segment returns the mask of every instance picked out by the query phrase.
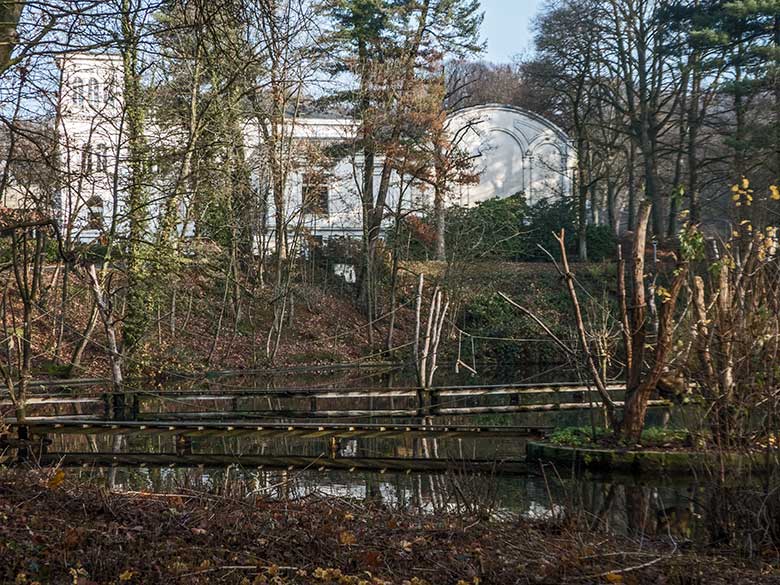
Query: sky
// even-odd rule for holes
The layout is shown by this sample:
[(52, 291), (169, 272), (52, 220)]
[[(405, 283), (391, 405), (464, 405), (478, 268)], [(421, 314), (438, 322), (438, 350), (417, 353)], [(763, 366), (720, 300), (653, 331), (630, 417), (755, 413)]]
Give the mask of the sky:
[(511, 61), (514, 56), (532, 48), (532, 38), (530, 28), (531, 20), (543, 4), (543, 0), (482, 0), (482, 6), (485, 16), (482, 31), (483, 39), (487, 41), (487, 51), (483, 58), (490, 61), (505, 62)]

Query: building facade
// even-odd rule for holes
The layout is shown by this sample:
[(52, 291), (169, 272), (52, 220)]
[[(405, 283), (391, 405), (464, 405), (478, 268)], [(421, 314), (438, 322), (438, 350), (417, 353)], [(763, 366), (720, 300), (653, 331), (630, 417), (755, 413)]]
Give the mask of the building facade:
[[(56, 129), (61, 145), (60, 154), (63, 176), (57, 202), (64, 229), (75, 240), (92, 240), (108, 229), (111, 219), (121, 218), (127, 176), (127, 155), (122, 88), (122, 62), (120, 56), (76, 53), (59, 58), (60, 73), (59, 112)], [(449, 205), (472, 206), (488, 199), (521, 194), (532, 204), (542, 199), (564, 197), (571, 194), (575, 155), (569, 139), (562, 130), (540, 116), (512, 106), (484, 105), (460, 110), (450, 115), (445, 127), (457, 149), (469, 158), (478, 180), (454, 186), (446, 201)], [(290, 170), (286, 184), (286, 225), (304, 228), (317, 239), (362, 234), (362, 210), (360, 192), (363, 176), (362, 161), (358, 154), (330, 162), (326, 172), (314, 172), (303, 163)], [(323, 145), (355, 143), (358, 127), (354, 119), (315, 113), (297, 117), (287, 130), (294, 144)], [(387, 199), (387, 210), (402, 209), (413, 212), (423, 212), (431, 206), (431, 190), (411, 178), (395, 175)], [(259, 157), (263, 134), (257, 124), (247, 120), (243, 127), (243, 149), (248, 160)], [(181, 129), (160, 127), (152, 120), (147, 125), (148, 140), (156, 144), (173, 144), (186, 139)], [(182, 201), (184, 226), (193, 219), (187, 212), (187, 201)], [(266, 225), (273, 226), (275, 210), (269, 204)], [(261, 185), (264, 179), (257, 175), (255, 183)], [(150, 200), (160, 200), (165, 194), (161, 193)], [(165, 181), (159, 179), (160, 189), (164, 190)], [(273, 240), (272, 233), (266, 232), (269, 241)], [(381, 171), (381, 159), (375, 172)], [(380, 184), (377, 174), (375, 188)]]

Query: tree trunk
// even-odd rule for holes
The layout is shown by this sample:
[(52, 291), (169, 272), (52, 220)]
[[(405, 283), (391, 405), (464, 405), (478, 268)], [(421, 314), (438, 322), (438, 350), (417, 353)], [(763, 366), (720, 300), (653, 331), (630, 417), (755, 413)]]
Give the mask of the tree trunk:
[(701, 99), (701, 75), (698, 55), (696, 51), (693, 66), (691, 92), (688, 117), (687, 169), (688, 173), (688, 182), (687, 186), (691, 225), (698, 225), (701, 221), (701, 216), (699, 186), (699, 163), (698, 159), (699, 137), (699, 131), (701, 127), (703, 115), (700, 103)]
[[(652, 367), (636, 387), (628, 385), (622, 421), (620, 431), (623, 438), (630, 443), (639, 443), (645, 422), (645, 418), (650, 398), (656, 387), (667, 365), (667, 357), (672, 345), (673, 340), (674, 320), (677, 300), (687, 275), (687, 265), (678, 266), (668, 296), (661, 305), (658, 331)], [(632, 359), (632, 373), (641, 372), (642, 362), (636, 354)], [(639, 325), (643, 344), (646, 324), (643, 320)], [(632, 348), (636, 353), (640, 348), (634, 344), (636, 337), (632, 342)], [(639, 275), (635, 265), (635, 282)], [(636, 379), (636, 375), (632, 375), (632, 379)], [(635, 241), (635, 251), (638, 246)]]
[(19, 36), (16, 30), (27, 0), (5, 0), (0, 3), (0, 73), (6, 71), (12, 64), (12, 53), (17, 44)]
[(439, 181), (437, 177), (437, 183), (434, 189), (434, 215), (436, 240), (435, 245), (435, 256), (437, 260), (442, 261), (446, 260), (446, 245), (445, 238), (446, 226), (444, 194), (443, 186), (439, 184)]
[(629, 145), (627, 155), (627, 170), (628, 176), (627, 180), (628, 200), (627, 204), (628, 210), (627, 226), (629, 231), (634, 231), (636, 224), (636, 207), (637, 199), (636, 195), (637, 191), (635, 166), (636, 162), (636, 148), (633, 140), (629, 140)]
[(588, 262), (587, 239), (587, 203), (589, 191), (588, 184), (586, 179), (587, 175), (586, 147), (584, 139), (578, 140), (578, 156), (577, 161), (578, 165), (577, 196), (577, 228), (578, 250), (578, 259), (582, 262)]
[(129, 165), (129, 182), (127, 198), (128, 218), (129, 225), (127, 255), (127, 296), (123, 330), (123, 352), (132, 353), (141, 341), (147, 328), (151, 306), (148, 272), (147, 243), (149, 215), (149, 201), (146, 189), (147, 161), (147, 151), (144, 132), (145, 114), (141, 98), (141, 82), (138, 67), (138, 34), (130, 0), (122, 0), (122, 49), (124, 84), (124, 99), (126, 112)]

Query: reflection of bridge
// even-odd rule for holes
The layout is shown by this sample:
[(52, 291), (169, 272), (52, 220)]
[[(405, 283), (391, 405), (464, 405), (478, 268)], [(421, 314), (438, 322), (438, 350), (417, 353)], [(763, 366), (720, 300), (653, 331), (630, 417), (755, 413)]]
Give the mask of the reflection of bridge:
[[(553, 427), (536, 425), (511, 426), (462, 423), (462, 418), (481, 415), (583, 410), (601, 408), (593, 389), (578, 384), (514, 385), (449, 386), (431, 389), (409, 388), (231, 388), (179, 390), (148, 390), (71, 394), (60, 389), (37, 393), (27, 401), (30, 414), (23, 424), (8, 420), (17, 438), (0, 437), (0, 456), (4, 447), (16, 448), (18, 459), (33, 458), (44, 464), (86, 465), (211, 466), (237, 465), (268, 468), (444, 472), (458, 470), (476, 472), (518, 473), (526, 468), (521, 460), (490, 461), (476, 458), (454, 460), (412, 457), (343, 457), (338, 442), (345, 440), (379, 439), (428, 441), (441, 439), (510, 441), (546, 435)], [(303, 440), (326, 440), (329, 444), (329, 456), (311, 457), (292, 455), (237, 455), (193, 452), (192, 439), (223, 437), (287, 438)], [(53, 436), (150, 436), (175, 438), (175, 453), (105, 453), (47, 452)], [(70, 406), (75, 408), (77, 413), (51, 415), (40, 410)], [(616, 383), (607, 388), (616, 397), (625, 390), (625, 385)], [(667, 401), (653, 400), (650, 406), (669, 407)], [(368, 420), (372, 422), (334, 422), (334, 419)], [(11, 401), (0, 399), (0, 407)], [(93, 410), (83, 415), (82, 408)], [(407, 420), (424, 421), (407, 424)]]
[(350, 472), (404, 473), (454, 473), (515, 475), (524, 474), (528, 471), (524, 460), (515, 459), (503, 460), (471, 459), (466, 460), (446, 459), (430, 459), (402, 457), (346, 457), (338, 458), (285, 455), (254, 455), (143, 453), (49, 453), (38, 459), (42, 465), (57, 465), (73, 467), (117, 467), (218, 467), (239, 466), (249, 469), (311, 470), (316, 471), (336, 470)]

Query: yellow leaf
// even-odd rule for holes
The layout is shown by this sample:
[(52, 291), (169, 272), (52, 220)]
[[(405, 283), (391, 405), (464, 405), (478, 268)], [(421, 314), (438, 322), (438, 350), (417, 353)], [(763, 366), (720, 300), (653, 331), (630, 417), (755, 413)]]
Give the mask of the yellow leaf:
[(750, 180), (745, 177), (743, 177), (741, 183), (742, 189), (748, 189), (750, 185)]
[(623, 576), (619, 574), (611, 572), (606, 574), (606, 578), (608, 582), (613, 583), (622, 583), (623, 581)]
[(770, 191), (770, 198), (773, 200), (780, 200), (780, 187), (779, 189), (777, 185), (772, 185), (769, 187)]
[(55, 489), (63, 483), (65, 479), (65, 472), (60, 469), (48, 480), (47, 485), (48, 489)]
[(130, 581), (135, 574), (132, 570), (127, 570), (125, 571), (119, 575), (119, 581), (126, 582), (126, 581)]
[(342, 531), (339, 535), (339, 542), (343, 545), (349, 545), (356, 544), (357, 540), (355, 536), (352, 532), (346, 531)]

